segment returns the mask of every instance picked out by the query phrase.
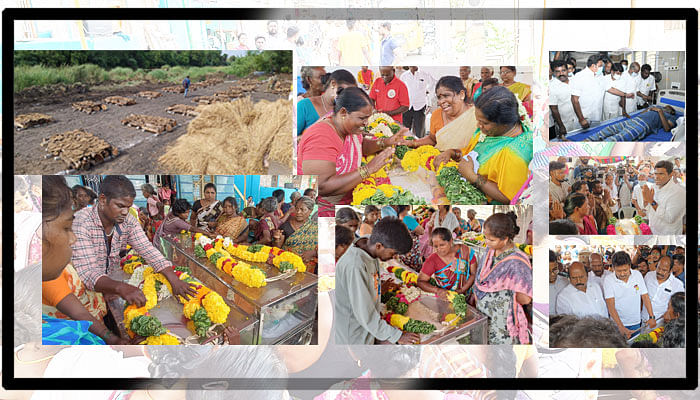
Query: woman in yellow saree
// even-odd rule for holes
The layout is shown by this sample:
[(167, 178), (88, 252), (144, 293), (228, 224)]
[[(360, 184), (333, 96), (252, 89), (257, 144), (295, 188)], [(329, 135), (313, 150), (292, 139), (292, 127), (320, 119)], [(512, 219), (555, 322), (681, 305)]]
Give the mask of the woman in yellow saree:
[(491, 89), (480, 96), (475, 106), (475, 112), (478, 128), (465, 148), (447, 150), (436, 157), (433, 164), (438, 165), (451, 159), (459, 162), (459, 171), (462, 176), (486, 195), (490, 204), (509, 204), (529, 177), (529, 164), (533, 156), (533, 134), (529, 119), (513, 93), (504, 87), (498, 86)]

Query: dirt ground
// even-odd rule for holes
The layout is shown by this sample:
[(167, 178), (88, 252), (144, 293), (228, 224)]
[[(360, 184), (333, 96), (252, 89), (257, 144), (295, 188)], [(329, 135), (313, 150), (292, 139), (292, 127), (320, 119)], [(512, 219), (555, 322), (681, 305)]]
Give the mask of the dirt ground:
[[(17, 96), (14, 103), (15, 115), (33, 112), (48, 114), (54, 118), (53, 123), (14, 132), (14, 174), (90, 173), (95, 174), (169, 174), (168, 167), (158, 162), (158, 158), (165, 153), (166, 148), (187, 131), (187, 124), (194, 118), (176, 114), (166, 114), (166, 108), (174, 104), (183, 104), (198, 105), (190, 100), (195, 96), (210, 95), (222, 91), (235, 84), (235, 80), (225, 79), (224, 83), (191, 91), (186, 99), (181, 94), (165, 93), (160, 97), (153, 99), (135, 97), (136, 93), (146, 90), (157, 90), (173, 84), (159, 84), (145, 83), (134, 86), (121, 86), (107, 85), (91, 87), (86, 93), (77, 93), (36, 98)], [(119, 149), (119, 155), (114, 158), (85, 171), (67, 171), (65, 163), (52, 157), (46, 158), (46, 149), (40, 146), (42, 140), (54, 134), (81, 128), (103, 139)], [(173, 118), (178, 122), (176, 128), (159, 136), (120, 124), (121, 120), (131, 113), (152, 115)], [(128, 107), (108, 104), (108, 110), (90, 114), (74, 111), (70, 105), (74, 102), (84, 100), (102, 101), (105, 97), (115, 95), (133, 97), (137, 103)], [(259, 86), (251, 96), (253, 103), (263, 99), (272, 101), (286, 97), (264, 92), (265, 84)], [(291, 170), (271, 160), (268, 171), (269, 174), (292, 174)]]

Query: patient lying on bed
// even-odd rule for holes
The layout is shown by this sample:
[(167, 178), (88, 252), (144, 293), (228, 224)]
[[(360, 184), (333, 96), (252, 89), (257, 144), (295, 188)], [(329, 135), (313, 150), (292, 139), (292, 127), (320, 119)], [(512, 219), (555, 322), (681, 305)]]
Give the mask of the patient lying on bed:
[(608, 141), (621, 142), (638, 141), (642, 140), (647, 136), (656, 132), (659, 128), (669, 133), (673, 127), (675, 127), (677, 118), (675, 110), (669, 105), (660, 108), (655, 106), (651, 107), (632, 118), (613, 124), (602, 129), (598, 132), (585, 139), (584, 141)]

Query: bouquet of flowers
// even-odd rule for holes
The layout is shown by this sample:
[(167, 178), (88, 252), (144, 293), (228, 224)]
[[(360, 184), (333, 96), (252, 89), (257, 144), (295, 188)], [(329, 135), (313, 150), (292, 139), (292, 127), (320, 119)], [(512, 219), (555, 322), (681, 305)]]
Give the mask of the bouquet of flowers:
[(609, 224), (606, 229), (606, 233), (609, 235), (651, 235), (652, 233), (650, 228), (643, 220), (641, 216), (637, 215), (632, 219), (624, 219), (620, 220), (615, 218), (610, 218), (608, 222)]

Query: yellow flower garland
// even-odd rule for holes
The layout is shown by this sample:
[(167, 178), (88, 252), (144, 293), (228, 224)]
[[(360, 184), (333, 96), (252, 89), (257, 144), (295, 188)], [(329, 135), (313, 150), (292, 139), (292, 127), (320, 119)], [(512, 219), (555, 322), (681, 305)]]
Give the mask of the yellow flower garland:
[(225, 303), (223, 299), (217, 292), (211, 291), (202, 300), (202, 305), (205, 309), (211, 321), (216, 324), (221, 324), (225, 323), (228, 315), (230, 311), (230, 307)]
[[(196, 296), (186, 300), (181, 297), (177, 298), (183, 305), (183, 315), (189, 320), (200, 307), (204, 307), (210, 319), (213, 323), (224, 323), (227, 319), (230, 309), (221, 296), (204, 285), (200, 285), (198, 290)], [(148, 311), (156, 306), (158, 298), (155, 286), (157, 281), (167, 286), (168, 290), (172, 293), (172, 287), (167, 279), (162, 274), (154, 272), (152, 268), (149, 267), (144, 270), (144, 284), (142, 290), (146, 299), (146, 304), (142, 307), (138, 308), (134, 305), (129, 305), (124, 312), (124, 322), (128, 332), (132, 334), (130, 330), (132, 320), (138, 316), (145, 315)], [(171, 335), (168, 333), (158, 336), (152, 336), (147, 338), (140, 344), (155, 345), (175, 345), (179, 344), (179, 340), (175, 337)], [(180, 281), (190, 277), (187, 273), (182, 273), (179, 277)]]
[(265, 281), (266, 277), (264, 272), (247, 264), (243, 262), (240, 262), (234, 266), (232, 271), (232, 275), (237, 281), (241, 282), (247, 286), (256, 288), (266, 286), (266, 282)]
[(403, 328), (406, 323), (409, 322), (410, 318), (406, 316), (399, 314), (395, 313), (391, 315), (390, 320), (390, 324), (395, 327), (403, 331)]
[(419, 167), (424, 167), (428, 159), (432, 156), (436, 156), (440, 154), (440, 151), (434, 147), (429, 145), (424, 145), (415, 149), (407, 151), (402, 160), (401, 165), (404, 170), (411, 172), (417, 171)]

